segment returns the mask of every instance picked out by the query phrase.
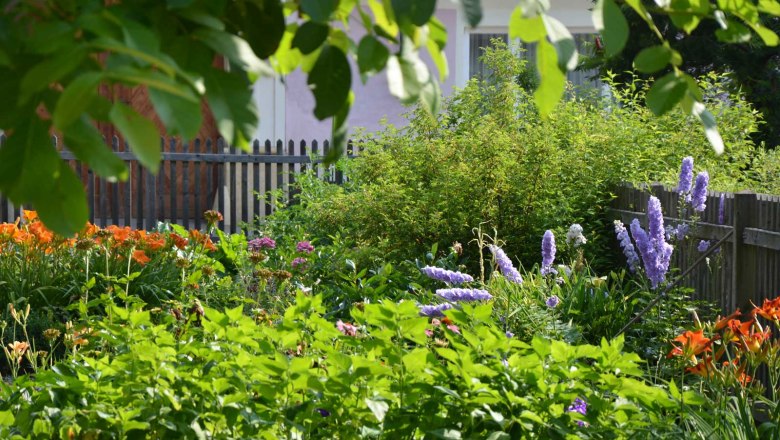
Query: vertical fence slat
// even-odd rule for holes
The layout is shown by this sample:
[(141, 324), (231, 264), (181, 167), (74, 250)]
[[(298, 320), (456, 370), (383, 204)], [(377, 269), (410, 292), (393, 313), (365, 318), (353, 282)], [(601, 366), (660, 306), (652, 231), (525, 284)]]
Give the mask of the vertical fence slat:
[[(145, 190), (144, 171), (140, 163), (136, 161), (134, 164), (136, 179), (137, 190), (136, 199), (136, 229), (150, 229), (148, 222), (144, 227), (144, 208), (149, 209), (148, 202), (149, 196)], [(127, 143), (125, 143), (125, 148), (128, 152)]]
[[(133, 177), (138, 178), (137, 174), (134, 170), (131, 162), (126, 161), (125, 164), (128, 171), (128, 180), (123, 183), (124, 193), (124, 202), (123, 206), (124, 212), (124, 221), (125, 226), (133, 227), (132, 223), (132, 197), (133, 199), (132, 189)], [(140, 226), (136, 220), (135, 228), (140, 229)], [(124, 151), (128, 151), (126, 142), (124, 145)], [(139, 197), (141, 193), (138, 193), (134, 196)]]
[[(224, 163), (222, 163), (217, 165), (218, 175), (218, 187), (217, 191), (218, 207), (219, 212), (225, 214), (225, 188)], [(221, 153), (225, 153), (224, 142), (221, 137), (217, 142), (217, 150)], [(226, 230), (225, 225), (227, 221), (227, 216), (223, 215), (224, 220), (222, 221), (221, 229)]]
[[(120, 185), (117, 181), (111, 184), (111, 215), (113, 224), (117, 225), (119, 224), (120, 212), (119, 202), (120, 196)], [(114, 135), (111, 142), (112, 146), (112, 150), (115, 152), (119, 152), (119, 139)]]
[[(201, 226), (200, 221), (202, 212), (211, 208), (203, 209), (202, 210), (200, 201), (203, 196), (201, 190), (201, 170), (202, 162), (197, 161), (193, 162), (194, 174), (194, 211), (195, 209), (194, 227), (199, 230)], [(195, 139), (193, 149), (194, 152), (201, 152), (201, 139)]]
[(227, 190), (229, 193), (230, 215), (230, 232), (235, 233), (238, 229), (239, 218), (237, 212), (237, 204), (239, 200), (236, 193), (238, 192), (236, 185), (237, 180), (236, 171), (236, 163), (233, 157), (235, 156), (237, 152), (235, 146), (231, 145), (229, 148), (229, 153), (232, 157), (228, 160), (229, 166), (229, 186)]
[[(270, 198), (269, 193), (272, 189), (271, 178), (271, 165), (268, 161), (264, 165), (264, 190), (263, 194), (265, 201), (265, 208), (264, 217), (270, 215), (272, 211), (271, 199)], [(272, 151), (271, 152), (272, 147), (270, 139), (265, 142), (265, 155), (271, 155)]]
[(248, 190), (248, 165), (246, 162), (242, 162), (240, 166), (241, 168), (241, 189), (239, 194), (241, 201), (241, 218), (243, 223), (249, 223), (249, 212), (251, 205), (251, 196), (252, 192)]
[[(169, 167), (169, 180), (170, 206), (167, 217), (171, 223), (177, 223), (178, 218), (177, 211), (177, 161), (173, 160), (168, 161)], [(179, 144), (175, 138), (171, 137), (169, 141), (169, 152), (176, 152)]]
[[(192, 194), (190, 190), (190, 179), (189, 181), (190, 172), (189, 165), (191, 160), (184, 160), (182, 163), (182, 212), (181, 216), (186, 225), (187, 228), (192, 228), (194, 225), (189, 224), (193, 220), (193, 214), (190, 210), (190, 199)], [(191, 143), (183, 141), (183, 145), (182, 147), (184, 152), (191, 152)], [(195, 212), (194, 216), (198, 217), (202, 214)]]
[[(264, 217), (264, 215), (261, 215), (260, 208), (260, 200), (258, 196), (260, 194), (262, 194), (260, 186), (260, 167), (258, 162), (254, 162), (252, 165), (253, 175), (252, 195), (253, 203), (253, 215), (257, 217)], [(253, 143), (253, 155), (260, 155), (260, 141), (256, 139)]]

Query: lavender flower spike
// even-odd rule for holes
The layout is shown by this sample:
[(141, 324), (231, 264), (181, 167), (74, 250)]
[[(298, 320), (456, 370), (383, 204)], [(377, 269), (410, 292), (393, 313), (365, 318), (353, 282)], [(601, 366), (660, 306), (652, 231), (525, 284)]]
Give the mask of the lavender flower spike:
[(665, 276), (668, 270), (673, 247), (666, 242), (664, 233), (663, 218), (660, 202), (656, 197), (651, 196), (648, 205), (647, 213), (649, 226), (647, 233), (640, 225), (638, 219), (634, 219), (631, 224), (631, 233), (637, 245), (647, 275), (654, 289), (665, 281)]
[(494, 257), (497, 264), (502, 274), (510, 281), (519, 284), (523, 283), (522, 277), (518, 270), (514, 267), (511, 260), (501, 248), (494, 245), (490, 245), (489, 248)]
[(450, 302), (469, 301), (476, 301), (492, 299), (492, 295), (485, 290), (478, 289), (449, 288), (451, 289), (440, 289), (436, 290), (436, 294), (442, 298)]
[(437, 317), (444, 316), (443, 312), (452, 308), (453, 308), (453, 305), (449, 303), (444, 303), (436, 305), (424, 305), (419, 307), (421, 316), (433, 317)]
[(541, 272), (543, 276), (551, 273), (558, 273), (551, 267), (555, 258), (556, 249), (554, 233), (551, 230), (547, 230), (544, 234), (542, 242), (542, 267)]
[(718, 224), (722, 225), (725, 221), (725, 193), (721, 193), (720, 197), (719, 198), (718, 219)]
[(693, 158), (689, 156), (684, 158), (683, 158), (679, 177), (679, 181), (677, 189), (678, 193), (682, 196), (685, 195), (687, 201), (691, 200), (689, 193), (691, 189), (691, 185), (693, 177)]
[(615, 220), (614, 223), (616, 233), (628, 265), (631, 272), (634, 273), (639, 265), (639, 257), (628, 233), (628, 232), (623, 224), (620, 220)]
[(709, 176), (706, 171), (702, 171), (697, 176), (694, 187), (692, 191), (692, 197), (691, 204), (695, 212), (702, 212), (706, 209), (707, 192), (707, 188), (709, 181)]
[(474, 281), (473, 276), (459, 272), (451, 271), (436, 267), (431, 266), (427, 266), (420, 270), (424, 274), (430, 278), (445, 282), (451, 285), (457, 285), (468, 282)]

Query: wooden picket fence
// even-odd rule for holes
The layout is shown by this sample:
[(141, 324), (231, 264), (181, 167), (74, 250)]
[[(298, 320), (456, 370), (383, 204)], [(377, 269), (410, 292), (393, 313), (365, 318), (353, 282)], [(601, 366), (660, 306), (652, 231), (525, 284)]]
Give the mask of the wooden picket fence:
[[(278, 200), (270, 195), (280, 189), (283, 200), (290, 200), (291, 190), (297, 175), (312, 168), (317, 176), (335, 183), (342, 183), (346, 177), (335, 166), (323, 166), (322, 159), (330, 149), (330, 142), (306, 141), (253, 141), (251, 152), (244, 152), (225, 144), (222, 139), (198, 139), (183, 142), (174, 138), (161, 138), (162, 160), (158, 173), (154, 174), (142, 167), (126, 144), (113, 137), (109, 146), (127, 165), (129, 175), (126, 181), (112, 182), (94, 175), (93, 171), (79, 161), (54, 137), (53, 141), (63, 159), (67, 160), (84, 183), (90, 210), (90, 221), (102, 227), (111, 224), (149, 230), (157, 226), (158, 222), (178, 223), (190, 228), (202, 228), (205, 224), (202, 215), (205, 210), (216, 209), (223, 213), (224, 221), (218, 226), (226, 232), (237, 232), (242, 225), (271, 214), (275, 210)], [(13, 222), (27, 207), (15, 206), (0, 194), (0, 222)], [(357, 154), (358, 146), (351, 141), (345, 154), (351, 156)]]
[[(721, 251), (712, 256), (709, 265), (702, 264), (696, 268), (682, 284), (693, 289), (694, 298), (709, 300), (719, 305), (724, 312), (731, 312), (738, 306), (744, 311), (752, 307), (751, 302), (759, 306), (765, 298), (773, 298), (780, 295), (780, 196), (759, 194), (748, 191), (725, 193), (723, 223), (719, 224), (718, 217), (720, 193), (710, 191), (708, 195), (705, 211), (701, 215), (701, 220), (692, 227), (689, 233), (692, 237), (683, 242), (673, 241), (675, 249), (672, 266), (684, 271), (700, 256), (697, 246), (700, 240), (711, 240), (712, 244), (734, 231), (721, 247)], [(648, 197), (653, 194), (661, 200), (665, 225), (675, 225), (681, 222), (678, 211), (679, 194), (672, 188), (656, 185), (648, 187), (625, 184), (617, 188), (611, 211), (614, 219), (618, 219), (627, 225), (636, 217), (646, 226), (646, 213)]]

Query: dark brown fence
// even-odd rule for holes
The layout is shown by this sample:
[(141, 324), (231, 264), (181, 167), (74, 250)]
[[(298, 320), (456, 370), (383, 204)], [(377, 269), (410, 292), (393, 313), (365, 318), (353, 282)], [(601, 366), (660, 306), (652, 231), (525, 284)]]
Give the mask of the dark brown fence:
[[(54, 142), (60, 151), (61, 157), (69, 162), (84, 183), (90, 210), (90, 221), (100, 226), (113, 224), (141, 229), (152, 229), (160, 222), (178, 223), (190, 228), (200, 228), (205, 225), (201, 215), (207, 209), (216, 209), (223, 213), (224, 220), (219, 227), (227, 232), (237, 232), (242, 224), (270, 214), (275, 210), (277, 200), (266, 196), (280, 190), (285, 200), (289, 200), (291, 188), (296, 175), (312, 167), (319, 177), (337, 183), (344, 181), (344, 175), (332, 166), (324, 166), (321, 159), (330, 149), (330, 142), (282, 141), (254, 141), (250, 153), (225, 145), (222, 140), (200, 139), (183, 142), (174, 138), (161, 138), (162, 160), (158, 174), (152, 174), (140, 165), (131, 151), (115, 137), (109, 146), (128, 166), (129, 178), (122, 182), (110, 182), (94, 175), (91, 169), (83, 165), (55, 138)], [(0, 194), (0, 222), (12, 222), (20, 215), (22, 207), (16, 207)], [(358, 152), (351, 142), (345, 154), (353, 155)]]
[[(672, 265), (684, 272), (699, 256), (697, 246), (700, 240), (719, 240), (733, 230), (733, 233), (723, 245), (720, 252), (712, 256), (709, 265), (703, 264), (696, 268), (683, 283), (694, 290), (694, 297), (716, 302), (726, 313), (740, 306), (743, 311), (750, 307), (750, 302), (760, 305), (764, 298), (773, 298), (780, 295), (780, 196), (757, 194), (745, 191), (736, 193), (725, 193), (724, 224), (718, 224), (719, 192), (709, 192), (705, 211), (701, 214), (701, 220), (688, 232), (691, 237), (684, 242), (672, 241), (676, 248)], [(665, 225), (675, 225), (681, 222), (678, 212), (679, 194), (672, 189), (659, 185), (648, 187), (625, 185), (618, 187), (611, 211), (615, 218), (627, 224), (634, 218), (639, 218), (645, 226), (647, 202), (650, 195), (655, 195), (661, 202), (665, 217)]]

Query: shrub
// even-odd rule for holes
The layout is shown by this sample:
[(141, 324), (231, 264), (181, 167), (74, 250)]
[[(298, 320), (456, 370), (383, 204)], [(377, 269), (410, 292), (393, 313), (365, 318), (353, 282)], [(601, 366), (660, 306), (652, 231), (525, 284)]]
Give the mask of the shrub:
[[(719, 117), (719, 127), (728, 147), (724, 156), (715, 156), (697, 121), (674, 112), (658, 119), (643, 106), (646, 84), (637, 80), (631, 87), (608, 98), (582, 95), (561, 103), (549, 118), (539, 118), (529, 94), (514, 81), (526, 66), (505, 47), (486, 50), (484, 57), (494, 73), (491, 81), (471, 80), (465, 88), (454, 93), (446, 102), (443, 111), (434, 118), (419, 109), (409, 113), (409, 125), (403, 128), (389, 127), (364, 139), (359, 157), (344, 164), (350, 181), (341, 188), (304, 178), (297, 217), (313, 235), (325, 237), (339, 233), (381, 257), (402, 261), (424, 252), (433, 242), (445, 247), (455, 241), (466, 243), (472, 238), (472, 227), (496, 228), (506, 242), (507, 252), (525, 262), (538, 261), (538, 240), (551, 226), (579, 223), (599, 232), (592, 237), (593, 263), (598, 269), (606, 266), (604, 250), (611, 247), (612, 238), (603, 213), (610, 200), (612, 187), (621, 181), (675, 181), (678, 161), (684, 155), (691, 155), (715, 177), (714, 186), (724, 188), (738, 187), (745, 178), (743, 170), (750, 162), (756, 150), (747, 137), (755, 128), (759, 116), (738, 96), (731, 96), (728, 102), (711, 99), (709, 104)], [(720, 77), (705, 78), (708, 96), (719, 90)]]

